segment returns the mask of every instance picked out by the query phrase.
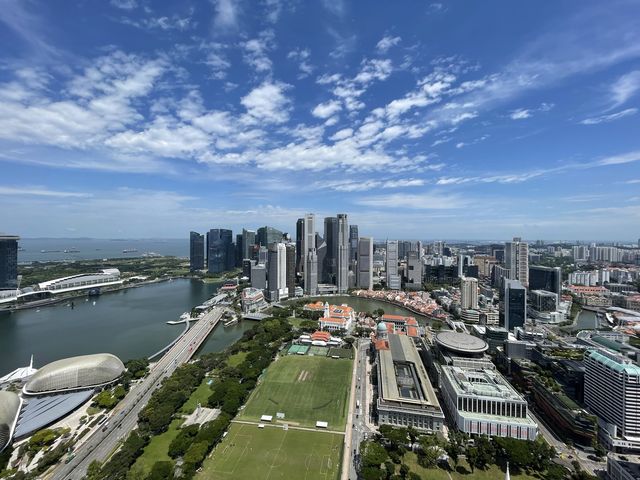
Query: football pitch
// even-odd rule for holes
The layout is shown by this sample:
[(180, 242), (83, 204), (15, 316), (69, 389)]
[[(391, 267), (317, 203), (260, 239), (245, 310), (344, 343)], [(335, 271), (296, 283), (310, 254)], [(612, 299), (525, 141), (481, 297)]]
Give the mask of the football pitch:
[[(347, 359), (334, 359), (326, 357), (300, 356), (285, 356), (270, 365), (263, 378), (250, 397), (245, 407), (239, 415), (239, 419), (258, 421), (262, 415), (272, 415), (274, 421), (309, 427), (315, 427), (317, 421), (327, 421), (329, 430), (343, 430), (345, 425), (351, 381), (352, 361)], [(284, 419), (278, 419), (276, 413), (284, 413)]]
[(307, 431), (290, 429), (285, 431), (280, 427), (268, 426), (260, 430), (257, 425), (241, 424), (232, 424), (228, 434), (213, 452), (211, 457), (206, 459), (200, 472), (195, 478), (199, 480), (211, 479), (216, 480), (288, 480), (292, 479), (307, 480), (335, 480), (339, 479), (343, 440), (345, 436), (336, 433)]

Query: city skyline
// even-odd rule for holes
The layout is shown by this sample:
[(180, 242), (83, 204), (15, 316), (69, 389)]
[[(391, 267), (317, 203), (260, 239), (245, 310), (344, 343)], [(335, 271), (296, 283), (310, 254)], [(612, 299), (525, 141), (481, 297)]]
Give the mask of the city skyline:
[(5, 1), (0, 12), (1, 68), (0, 121), (2, 230), (28, 237), (177, 238), (191, 230), (202, 231), (219, 224), (238, 232), (243, 226), (268, 224), (292, 233), (296, 219), (313, 210), (320, 219), (336, 211), (348, 212), (350, 220), (375, 238), (528, 238), (632, 241), (638, 236), (627, 227), (640, 219), (640, 146), (637, 139), (640, 80), (640, 34), (634, 21), (640, 13), (637, 3), (629, 2), (555, 2), (542, 8), (537, 4), (456, 5), (448, 2), (412, 3), (401, 9), (385, 3), (371, 8), (364, 2), (321, 2), (310, 4), (275, 1), (256, 4), (226, 1), (168, 5), (115, 1), (98, 4)]

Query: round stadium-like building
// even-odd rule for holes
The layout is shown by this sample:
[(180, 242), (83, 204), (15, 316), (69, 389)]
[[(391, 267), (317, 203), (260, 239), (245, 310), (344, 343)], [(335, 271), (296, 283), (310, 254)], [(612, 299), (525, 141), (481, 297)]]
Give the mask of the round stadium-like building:
[(39, 369), (30, 379), (23, 388), (23, 393), (27, 395), (40, 395), (50, 393), (58, 393), (86, 389), (111, 383), (121, 376), (126, 369), (120, 359), (110, 353), (97, 354), (73, 357), (52, 362)]
[(20, 409), (21, 401), (18, 395), (12, 392), (4, 391), (0, 391), (0, 452), (10, 443)]
[(440, 350), (454, 356), (471, 357), (481, 357), (488, 348), (488, 344), (483, 340), (477, 337), (465, 333), (461, 333), (453, 331), (444, 331), (436, 334), (436, 343)]

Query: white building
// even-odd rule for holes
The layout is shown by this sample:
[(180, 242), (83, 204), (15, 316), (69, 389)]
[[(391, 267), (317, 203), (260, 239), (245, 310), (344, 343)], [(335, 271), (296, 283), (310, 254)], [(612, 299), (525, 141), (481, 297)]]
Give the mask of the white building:
[(269, 296), (271, 301), (278, 301), (288, 297), (287, 276), (286, 247), (285, 243), (274, 243), (269, 245), (268, 260), (268, 276), (267, 281)]
[(476, 278), (472, 277), (461, 277), (461, 309), (465, 310), (468, 309), (478, 309), (478, 282)]
[(442, 365), (439, 378), (441, 392), (446, 407), (458, 429), (466, 433), (516, 438), (526, 440), (534, 440), (537, 435), (537, 425), (528, 414), (527, 402), (507, 381), (496, 369), (495, 365), (487, 360), (452, 357), (452, 365)]
[(398, 265), (399, 256), (398, 247), (398, 241), (386, 241), (386, 278), (387, 288), (393, 290), (400, 290), (401, 286), (401, 278), (399, 274)]
[(514, 237), (512, 242), (505, 242), (505, 264), (510, 272), (510, 279), (514, 279), (520, 281), (523, 285), (528, 286), (528, 279), (529, 271), (528, 266), (528, 244), (524, 242), (523, 243), (519, 237)]
[(243, 313), (250, 313), (257, 312), (261, 310), (267, 306), (262, 290), (255, 288), (250, 287), (243, 289), (242, 294), (242, 309)]
[(120, 278), (120, 271), (115, 268), (108, 268), (95, 273), (85, 274), (81, 274), (60, 278), (44, 282), (38, 284), (38, 290), (43, 291), (50, 291), (58, 293), (86, 289), (122, 284), (124, 282)]
[(592, 350), (585, 357), (584, 401), (588, 408), (599, 417), (600, 422), (599, 435), (604, 447), (613, 451), (640, 451), (640, 367), (627, 358), (602, 350), (598, 351)]

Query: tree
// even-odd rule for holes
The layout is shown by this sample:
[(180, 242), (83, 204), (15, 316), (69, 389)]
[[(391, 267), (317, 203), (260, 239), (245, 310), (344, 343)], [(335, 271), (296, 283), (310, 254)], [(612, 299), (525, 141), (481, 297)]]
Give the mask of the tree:
[(385, 462), (389, 458), (386, 450), (382, 446), (377, 443), (373, 442), (363, 442), (363, 445), (361, 447), (361, 452), (364, 452), (362, 456), (362, 464), (365, 466), (369, 466), (379, 468), (381, 464)]
[(395, 473), (395, 467), (394, 463), (390, 461), (387, 461), (383, 464), (385, 465), (386, 477), (389, 480)]
[(479, 459), (478, 449), (475, 447), (468, 447), (466, 451), (466, 459), (471, 469), (471, 472), (474, 473), (475, 469), (478, 465), (478, 457)]
[(174, 467), (173, 462), (169, 461), (158, 461), (154, 463), (150, 473), (147, 478), (147, 480), (174, 480)]
[(441, 448), (440, 441), (436, 435), (427, 435), (420, 438), (421, 450), (418, 456), (418, 463), (425, 468), (431, 468), (436, 465), (441, 453)]
[(97, 460), (93, 460), (89, 465), (87, 469), (86, 479), (89, 480), (96, 480), (100, 478), (101, 463)]
[(410, 468), (405, 464), (402, 464), (400, 467), (400, 475), (404, 480), (408, 476), (410, 472)]
[(195, 466), (199, 466), (204, 459), (208, 451), (209, 447), (206, 442), (199, 442), (191, 445), (183, 457), (184, 463), (191, 464)]
[(364, 466), (360, 472), (360, 476), (365, 480), (381, 480), (383, 476), (383, 471), (378, 467), (368, 466)]

